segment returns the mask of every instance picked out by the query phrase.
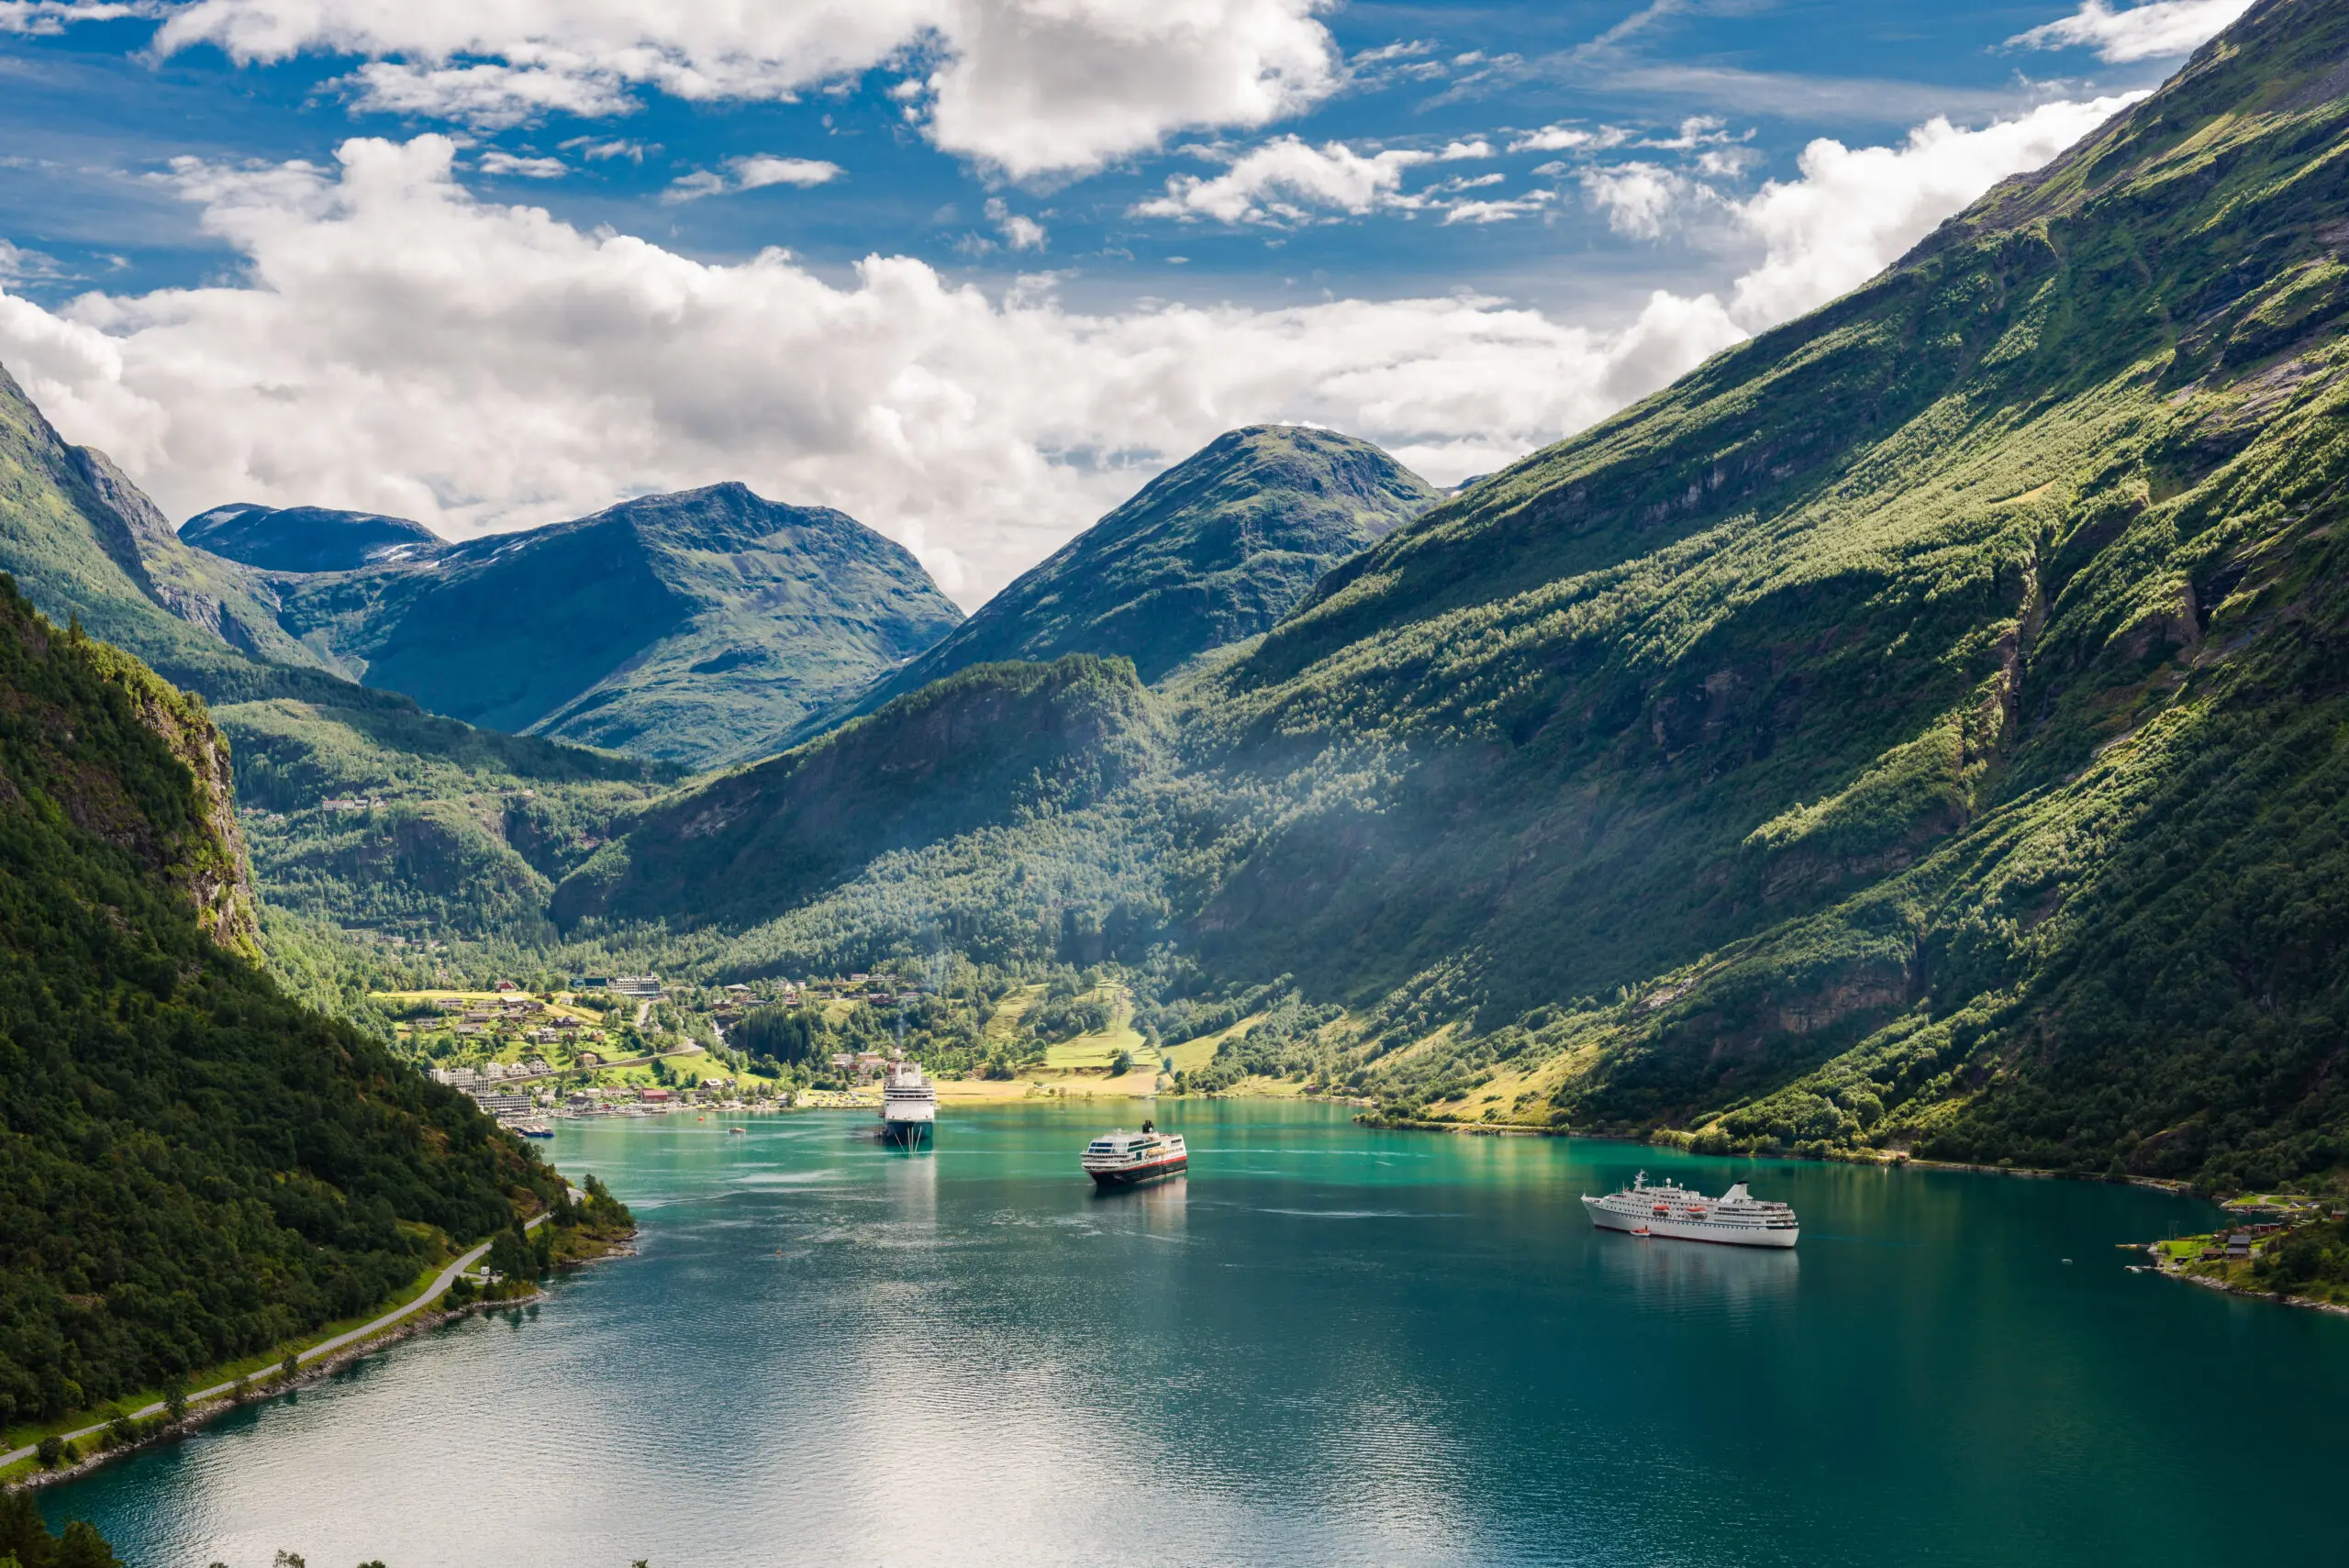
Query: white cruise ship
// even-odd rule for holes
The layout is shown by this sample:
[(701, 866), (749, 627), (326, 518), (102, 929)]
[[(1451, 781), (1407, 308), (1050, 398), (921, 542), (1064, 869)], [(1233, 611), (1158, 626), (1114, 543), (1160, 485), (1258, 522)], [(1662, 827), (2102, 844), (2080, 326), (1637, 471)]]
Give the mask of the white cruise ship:
[(915, 1147), (933, 1139), (937, 1105), (937, 1090), (918, 1064), (903, 1062), (891, 1062), (886, 1076), (881, 1110), (882, 1136), (888, 1142)]
[(1133, 1186), (1183, 1173), (1188, 1169), (1186, 1140), (1179, 1134), (1159, 1134), (1148, 1120), (1140, 1134), (1120, 1130), (1092, 1140), (1081, 1158), (1081, 1167), (1101, 1188)]
[(1594, 1226), (1640, 1236), (1691, 1240), (1742, 1246), (1787, 1249), (1795, 1246), (1798, 1236), (1798, 1218), (1787, 1204), (1753, 1199), (1743, 1183), (1733, 1184), (1717, 1200), (1669, 1181), (1652, 1186), (1642, 1171), (1631, 1186), (1602, 1197), (1581, 1196)]

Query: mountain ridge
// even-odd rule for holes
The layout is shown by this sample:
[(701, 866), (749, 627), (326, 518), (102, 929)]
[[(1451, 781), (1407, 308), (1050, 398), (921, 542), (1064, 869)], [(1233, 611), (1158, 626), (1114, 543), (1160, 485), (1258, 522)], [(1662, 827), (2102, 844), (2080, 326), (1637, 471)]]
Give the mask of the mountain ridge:
[(186, 520), (178, 532), (184, 543), (260, 570), (310, 573), (359, 569), (395, 550), (405, 553), (437, 550), (447, 542), (419, 523), (377, 514), (314, 506), (277, 508), (249, 503), (237, 503), (210, 508)]
[(734, 482), (620, 503), (583, 519), (439, 547), (414, 559), (382, 559), (351, 573), (270, 575), (286, 631), (333, 654), (373, 685), (406, 693), (428, 708), (490, 728), (533, 733), (704, 768), (781, 748), (814, 716), (948, 631), (962, 617), (908, 551), (840, 512), (771, 502)]
[(1130, 659), (1148, 685), (1200, 655), (1268, 630), (1330, 568), (1439, 500), (1439, 493), (1371, 443), (1315, 427), (1259, 425), (1230, 430), (1156, 477), (1130, 498), (1005, 588), (940, 642), (911, 659), (857, 702), (861, 713), (970, 665), (1018, 659), (1047, 662), (1072, 652)]

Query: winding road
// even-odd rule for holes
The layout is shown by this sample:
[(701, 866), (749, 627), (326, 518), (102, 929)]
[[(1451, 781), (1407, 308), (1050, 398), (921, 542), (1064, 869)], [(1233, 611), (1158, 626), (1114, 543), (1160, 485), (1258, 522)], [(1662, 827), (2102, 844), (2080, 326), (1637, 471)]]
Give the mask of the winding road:
[[(297, 1352), (297, 1362), (308, 1362), (374, 1335), (432, 1305), (449, 1289), (458, 1276), (484, 1258), (492, 1244), (486, 1241), (466, 1252), (447, 1266), (429, 1286), (414, 1299), (368, 1323)], [(229, 1394), (236, 1386), (232, 1380), (187, 1395), (188, 1407)], [(37, 1447), (29, 1446), (0, 1454), (0, 1470), (36, 1454)], [(64, 1440), (75, 1440), (105, 1431), (108, 1423), (100, 1423), (58, 1435)], [(162, 1414), (163, 1403), (155, 1402), (129, 1413), (135, 1419)], [(534, 1229), (549, 1218), (542, 1214), (526, 1222), (525, 1229)]]

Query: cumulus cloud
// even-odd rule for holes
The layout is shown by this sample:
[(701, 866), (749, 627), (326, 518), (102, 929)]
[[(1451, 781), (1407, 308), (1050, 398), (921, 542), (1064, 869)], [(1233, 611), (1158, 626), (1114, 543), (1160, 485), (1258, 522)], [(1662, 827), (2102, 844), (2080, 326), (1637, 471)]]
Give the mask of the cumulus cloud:
[(1630, 163), (1582, 170), (1579, 179), (1588, 201), (1606, 215), (1610, 228), (1631, 239), (1658, 239), (1676, 211), (1706, 190), (1676, 171), (1653, 162), (1634, 161)]
[(1196, 219), (1205, 216), (1228, 224), (1309, 221), (1317, 210), (1361, 216), (1379, 207), (1404, 205), (1400, 185), (1406, 170), (1436, 161), (1437, 154), (1417, 150), (1389, 150), (1364, 155), (1336, 140), (1317, 148), (1292, 135), (1275, 139), (1241, 155), (1225, 173), (1210, 178), (1181, 174), (1168, 180), (1165, 195), (1132, 206), (1130, 216)]
[[(1276, 308), (1155, 305), (1107, 312), (1071, 309), (1041, 280), (993, 297), (908, 258), (868, 257), (846, 281), (822, 278), (778, 250), (735, 265), (699, 262), (629, 234), (576, 228), (537, 207), (488, 203), (457, 183), (451, 139), (352, 139), (331, 166), (177, 163), (173, 177), (210, 232), (244, 259), (238, 280), (132, 295), (90, 292), (54, 312), (0, 287), (0, 357), (69, 437), (109, 450), (177, 516), (232, 499), (333, 505), (414, 517), (456, 538), (578, 516), (625, 496), (739, 478), (776, 499), (837, 506), (905, 542), (964, 604), (974, 604), (1176, 460), (1227, 428), (1264, 419), (1317, 423), (1367, 436), (1440, 484), (1493, 469), (1652, 392), (1716, 351), (1863, 277), (2021, 156), (2059, 147), (2064, 128), (2037, 116), (2031, 133), (1922, 128), (1901, 149), (1811, 149), (1801, 178), (1752, 198), (1765, 260), (1721, 295), (1654, 294), (1610, 326), (1580, 325), (1490, 298), (1341, 300)], [(2001, 158), (1972, 156), (1962, 180), (1942, 167), (1976, 138), (1997, 136)], [(2072, 106), (2082, 130), (2110, 106)]]
[(2020, 117), (1976, 129), (1959, 128), (1940, 117), (1912, 130), (1903, 145), (1854, 150), (1830, 139), (1815, 139), (1799, 157), (1800, 179), (1769, 183), (1737, 208), (1738, 222), (1767, 246), (1765, 262), (1737, 281), (1731, 307), (1737, 318), (1755, 329), (1805, 312), (1865, 282), (1931, 232), (1939, 223), (2009, 175), (2043, 165), (2143, 94), (2134, 94), (2084, 102), (2046, 104)]
[(366, 56), (352, 80), (361, 106), (496, 128), (557, 111), (594, 117), (629, 112), (644, 88), (688, 99), (777, 99), (880, 67), (906, 72), (906, 113), (940, 146), (1021, 176), (1086, 169), (1157, 145), (1181, 127), (1258, 127), (1318, 102), (1342, 84), (1343, 68), (1319, 16), (1330, 0), (795, 0), (785, 5), (706, 4), (699, 0), (196, 0), (172, 12), (156, 37), (161, 53), (210, 43), (242, 63), (279, 61), (304, 52)]
[(996, 224), (1006, 246), (1015, 252), (1045, 248), (1049, 236), (1043, 226), (1030, 217), (1013, 212), (1001, 197), (993, 197), (986, 202), (985, 210), (989, 220)]
[(2092, 48), (2107, 62), (2119, 63), (2188, 54), (2228, 27), (2251, 8), (2254, 0), (2152, 0), (2118, 9), (2106, 0), (2085, 0), (2076, 13), (2008, 39), (2009, 47), (2046, 50), (2074, 47)]
[(705, 170), (694, 171), (672, 182), (661, 199), (671, 204), (783, 184), (804, 189), (829, 183), (843, 173), (840, 166), (829, 161), (765, 154), (730, 158), (723, 166), (723, 172)]
[(234, 498), (343, 505), (417, 517), (457, 537), (578, 515), (625, 495), (739, 478), (777, 498), (837, 505), (907, 543), (965, 602), (974, 602), (1128, 495), (1155, 470), (1231, 426), (1259, 419), (1297, 419), (1366, 433), (1439, 480), (1489, 469), (1648, 392), (1739, 335), (1717, 303), (1656, 297), (1624, 328), (1596, 331), (1491, 300), (1340, 301), (1276, 310), (1161, 306), (1097, 315), (1066, 308), (1044, 287), (994, 299), (909, 259), (873, 257), (837, 284), (774, 250), (735, 266), (701, 263), (630, 236), (580, 230), (534, 207), (484, 203), (452, 178), (453, 143), (430, 135), (404, 143), (353, 139), (335, 167), (181, 165), (176, 177), (210, 230), (246, 258), (243, 282), (132, 295), (86, 295), (56, 313), (0, 293), (0, 356), (72, 438), (112, 450), (178, 516)]

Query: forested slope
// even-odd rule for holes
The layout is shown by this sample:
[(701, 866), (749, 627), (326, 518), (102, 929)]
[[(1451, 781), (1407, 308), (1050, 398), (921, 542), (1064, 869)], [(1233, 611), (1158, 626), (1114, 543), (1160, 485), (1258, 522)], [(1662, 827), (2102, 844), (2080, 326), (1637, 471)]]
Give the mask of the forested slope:
[(1252, 843), (1193, 923), (1227, 966), (1290, 969), (1375, 1016), (1360, 1070), (1399, 1109), (1617, 1129), (1689, 1128), (1716, 1143), (1886, 1144), (2030, 1162), (2256, 1179), (2342, 1158), (2349, 905), (2340, 873), (2349, 636), (2340, 550), (2349, 299), (2349, 12), (2314, 0), (2266, 0), (2163, 89), (2036, 174), (2005, 183), (1856, 295), (1723, 355), (1652, 400), (1486, 483), (1325, 578), (1313, 601), (1219, 678), (1206, 720), (1232, 785), (1350, 777)]
[(567, 926), (590, 917), (663, 920), (678, 927), (757, 925), (823, 895), (885, 856), (993, 829), (1016, 828), (1077, 811), (1137, 784), (1161, 761), (1164, 739), (1156, 711), (1129, 662), (1073, 654), (1049, 664), (1015, 662), (975, 666), (783, 755), (704, 783), (651, 806), (560, 886), (553, 908)]
[(222, 744), (202, 708), (120, 651), (43, 621), (11, 584), (0, 584), (0, 1424), (88, 1407), (193, 1368), (247, 1354), (377, 1302), (415, 1278), (431, 1244), (428, 1228), (475, 1239), (510, 1221), (514, 1194), (553, 1195), (552, 1178), (457, 1093), (433, 1085), (353, 1031), (285, 998), (256, 965), (253, 900), (228, 805)]
[[(496, 938), (510, 944), (551, 937), (545, 905), (554, 884), (600, 843), (615, 810), (639, 803), (679, 775), (673, 766), (478, 729), (422, 712), (410, 696), (360, 686), (326, 668), (340, 662), (280, 628), (275, 588), (254, 569), (184, 544), (151, 503), (103, 454), (67, 444), (0, 369), (0, 566), (42, 612), (129, 651), (212, 703), (212, 717), (233, 742), (236, 784), (262, 886), (272, 907), (270, 948), (275, 962), (305, 971), (351, 959), (340, 928), (424, 940)], [(261, 519), (241, 537), (260, 553), (295, 549), (301, 541)], [(367, 802), (364, 809), (328, 809), (328, 802)]]

